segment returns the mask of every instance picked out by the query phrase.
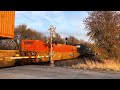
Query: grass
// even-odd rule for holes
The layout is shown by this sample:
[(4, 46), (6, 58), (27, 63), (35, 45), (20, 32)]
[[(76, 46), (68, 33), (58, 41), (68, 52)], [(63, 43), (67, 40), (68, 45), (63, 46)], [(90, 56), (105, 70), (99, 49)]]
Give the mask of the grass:
[(111, 60), (104, 60), (102, 63), (89, 60), (87, 60), (86, 63), (80, 63), (76, 65), (71, 66), (74, 68), (83, 69), (91, 69), (94, 70), (92, 69), (97, 70), (101, 70), (114, 71), (120, 71), (120, 62), (119, 61)]

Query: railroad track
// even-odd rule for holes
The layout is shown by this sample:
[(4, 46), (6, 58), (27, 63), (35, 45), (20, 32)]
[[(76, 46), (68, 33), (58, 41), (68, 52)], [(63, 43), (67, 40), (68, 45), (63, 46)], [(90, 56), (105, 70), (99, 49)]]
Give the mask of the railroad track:
[[(73, 59), (63, 60), (54, 61), (54, 66), (57, 67), (72, 67), (72, 65), (77, 65), (79, 63), (86, 63), (86, 61), (91, 59), (91, 60), (95, 61), (99, 61), (100, 60), (96, 60), (98, 59), (93, 56), (85, 56), (83, 57), (84, 56)], [(38, 63), (33, 63), (29, 64), (30, 65), (36, 65), (49, 66), (50, 64), (50, 62), (42, 62)], [(28, 65), (28, 62), (27, 64), (23, 64), (25, 65)]]

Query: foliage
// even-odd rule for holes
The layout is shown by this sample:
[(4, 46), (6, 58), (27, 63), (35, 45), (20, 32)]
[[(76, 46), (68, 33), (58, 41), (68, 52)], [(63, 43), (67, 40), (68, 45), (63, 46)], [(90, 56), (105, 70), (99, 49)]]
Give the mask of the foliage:
[(45, 36), (41, 33), (29, 28), (27, 28), (27, 26), (23, 24), (24, 25), (20, 25), (15, 28), (15, 35), (14, 39), (6, 39), (1, 41), (1, 48), (0, 49), (13, 49), (11, 50), (15, 49), (19, 49), (19, 48), (21, 44), (21, 40), (27, 40), (25, 39), (29, 40), (33, 40), (38, 39), (36, 40), (41, 40), (45, 41), (46, 40), (46, 36)]
[(64, 39), (62, 39), (60, 35), (57, 33), (55, 39), (56, 42), (59, 43), (64, 44), (65, 43)]
[(69, 36), (68, 39), (68, 41), (67, 41), (69, 45), (72, 45), (80, 43), (79, 42), (79, 40), (73, 36)]
[(87, 35), (91, 37), (89, 38), (95, 42), (95, 47), (98, 48), (98, 52), (100, 48), (101, 50), (102, 48), (102, 52), (99, 53), (99, 55), (105, 55), (106, 58), (118, 58), (116, 59), (120, 58), (120, 54), (119, 56), (120, 52), (120, 13), (116, 11), (92, 11), (87, 13), (90, 15), (84, 20), (84, 23), (86, 27), (87, 32), (88, 31)]
[[(11, 50), (10, 49), (14, 50), (15, 48), (15, 50), (20, 48), (21, 44), (21, 40), (44, 40), (42, 41), (46, 42), (50, 41), (50, 37), (45, 36), (43, 33), (35, 31), (36, 30), (26, 27), (28, 26), (23, 24), (21, 25), (20, 25), (16, 27), (15, 28), (15, 32), (14, 30), (15, 35), (14, 39), (10, 39), (0, 40), (1, 47), (0, 48), (0, 49), (5, 50), (3, 49), (7, 50)], [(64, 44), (65, 43), (65, 39), (64, 38), (60, 38), (62, 37), (57, 33), (55, 38), (53, 38), (53, 42)], [(74, 36), (70, 36), (68, 39), (69, 44), (73, 45), (79, 42), (79, 40), (77, 40)]]

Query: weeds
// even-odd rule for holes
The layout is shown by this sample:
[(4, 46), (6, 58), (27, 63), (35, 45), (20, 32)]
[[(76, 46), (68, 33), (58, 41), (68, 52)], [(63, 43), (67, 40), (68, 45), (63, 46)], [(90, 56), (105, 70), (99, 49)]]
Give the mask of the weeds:
[(88, 60), (84, 63), (80, 63), (76, 65), (72, 65), (73, 68), (86, 69), (92, 69), (103, 70), (116, 71), (120, 71), (120, 62), (117, 60), (105, 60), (102, 62), (97, 62), (89, 60)]

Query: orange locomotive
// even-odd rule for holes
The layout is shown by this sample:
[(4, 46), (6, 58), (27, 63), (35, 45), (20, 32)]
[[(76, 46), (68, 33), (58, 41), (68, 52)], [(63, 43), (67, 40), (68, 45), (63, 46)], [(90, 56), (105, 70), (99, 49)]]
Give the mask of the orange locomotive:
[[(39, 61), (44, 62), (49, 61), (49, 57), (46, 58), (45, 56), (49, 56), (50, 54), (50, 45), (46, 43), (42, 42), (44, 41), (38, 40), (22, 40), (21, 49), (21, 56), (39, 56), (37, 55), (42, 56), (44, 56), (44, 58), (40, 58), (42, 59)], [(54, 61), (59, 60), (64, 60), (69, 59), (76, 58), (80, 55), (79, 54), (77, 51), (77, 47), (71, 45), (61, 44), (53, 44), (53, 49), (52, 47), (53, 55), (53, 59)]]

